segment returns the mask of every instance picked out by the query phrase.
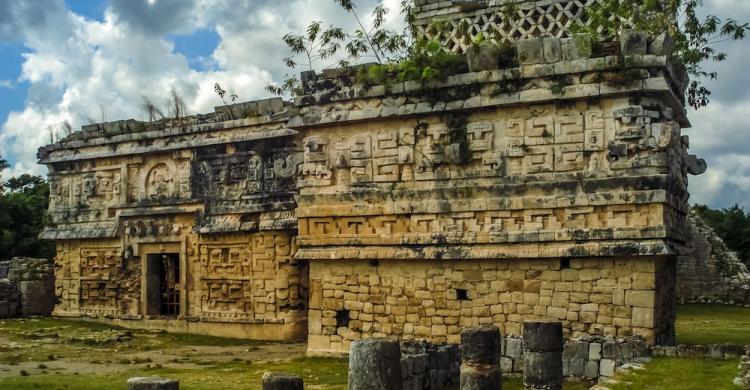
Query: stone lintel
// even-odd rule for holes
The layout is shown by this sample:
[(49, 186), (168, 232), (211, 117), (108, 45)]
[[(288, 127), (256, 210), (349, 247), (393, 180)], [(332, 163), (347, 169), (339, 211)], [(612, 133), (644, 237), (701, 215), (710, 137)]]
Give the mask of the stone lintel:
[(458, 245), (446, 247), (437, 245), (407, 246), (373, 246), (349, 247), (345, 246), (310, 248), (300, 248), (294, 259), (301, 260), (392, 260), (397, 259), (419, 261), (461, 260), (470, 259), (484, 260), (499, 259), (556, 258), (567, 257), (611, 257), (634, 256), (661, 256), (676, 255), (674, 249), (665, 240), (622, 240), (624, 241), (588, 242), (583, 244), (567, 243), (547, 245), (540, 243), (497, 245)]

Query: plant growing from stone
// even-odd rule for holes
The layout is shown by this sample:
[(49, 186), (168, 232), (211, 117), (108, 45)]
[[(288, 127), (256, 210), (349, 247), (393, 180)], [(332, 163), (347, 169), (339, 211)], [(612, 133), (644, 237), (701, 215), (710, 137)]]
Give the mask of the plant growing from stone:
[[(312, 21), (303, 34), (288, 33), (282, 38), (292, 55), (283, 58), (284, 64), (291, 69), (295, 69), (302, 63), (307, 70), (314, 70), (317, 64), (322, 60), (329, 59), (337, 54), (346, 35), (341, 28), (331, 25), (324, 30), (320, 21)], [(270, 84), (265, 87), (267, 91), (280, 96), (301, 94), (301, 82), (295, 76), (285, 75), (284, 80), (279, 84)]]
[[(287, 67), (295, 69), (302, 65), (308, 70), (314, 70), (319, 67), (321, 61), (336, 58), (339, 66), (347, 67), (354, 63), (364, 60), (374, 61), (379, 64), (396, 63), (408, 55), (408, 51), (412, 47), (414, 32), (410, 25), (402, 32), (385, 29), (384, 22), (389, 10), (381, 5), (376, 6), (372, 13), (372, 21), (368, 26), (364, 23), (356, 3), (351, 0), (333, 0), (355, 19), (358, 28), (347, 34), (342, 28), (331, 25), (324, 31), (322, 22), (314, 21), (308, 26), (303, 34), (285, 34), (283, 41), (292, 54), (282, 60)], [(302, 95), (301, 81), (295, 76), (285, 75), (281, 83), (267, 85), (266, 90), (279, 96)], [(408, 22), (411, 17), (411, 0), (403, 0), (402, 11)]]
[(616, 37), (623, 31), (631, 28), (644, 31), (655, 37), (666, 32), (674, 41), (674, 57), (684, 65), (687, 72), (693, 78), (688, 87), (686, 94), (688, 104), (696, 109), (706, 106), (710, 100), (711, 91), (703, 84), (703, 80), (717, 78), (717, 73), (706, 71), (703, 66), (707, 62), (721, 62), (727, 58), (726, 53), (720, 51), (716, 46), (722, 42), (743, 39), (750, 28), (747, 23), (742, 23), (730, 18), (724, 19), (711, 15), (702, 18), (698, 15), (703, 0), (604, 0), (586, 7), (587, 21), (585, 25), (579, 25), (576, 30), (596, 36)]

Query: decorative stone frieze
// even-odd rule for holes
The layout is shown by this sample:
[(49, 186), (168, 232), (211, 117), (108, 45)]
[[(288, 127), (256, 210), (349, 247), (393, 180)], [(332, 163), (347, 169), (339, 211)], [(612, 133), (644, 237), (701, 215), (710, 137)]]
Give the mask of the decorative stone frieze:
[[(687, 225), (688, 175), (705, 171), (705, 162), (688, 154), (689, 141), (680, 131), (689, 125), (682, 100), (686, 81), (684, 69), (671, 61), (669, 40), (632, 32), (615, 42), (590, 42), (590, 38), (543, 36), (514, 43), (514, 64), (493, 70), (493, 60), (475, 64), (484, 71), (458, 74), (432, 82), (407, 81), (365, 86), (358, 81), (356, 68), (304, 73), (304, 94), (289, 104), (276, 99), (219, 107), (212, 114), (147, 123), (127, 121), (89, 126), (63, 141), (39, 150), (40, 161), (50, 167), (52, 220), (42, 237), (58, 240), (57, 271), (58, 315), (104, 317), (119, 323), (234, 336), (285, 339), (308, 335), (309, 355), (344, 354), (360, 339), (379, 338), (457, 343), (464, 327), (497, 326), (503, 335), (520, 336), (523, 320), (559, 320), (567, 337), (639, 335), (650, 343), (673, 344), (676, 261), (689, 237)], [(453, 7), (457, 2), (423, 2), (419, 6)], [(555, 7), (575, 2), (549, 1)]]

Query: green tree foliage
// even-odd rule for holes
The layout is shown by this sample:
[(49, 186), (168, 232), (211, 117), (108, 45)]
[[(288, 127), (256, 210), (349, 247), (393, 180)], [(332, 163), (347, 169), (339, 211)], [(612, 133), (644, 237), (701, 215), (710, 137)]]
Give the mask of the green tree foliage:
[(697, 109), (709, 104), (711, 92), (703, 83), (707, 79), (717, 79), (717, 73), (705, 71), (704, 66), (707, 62), (722, 62), (728, 57), (716, 47), (723, 41), (743, 39), (750, 28), (747, 23), (742, 23), (730, 18), (724, 19), (711, 15), (701, 18), (700, 11), (703, 0), (604, 0), (587, 7), (586, 12), (588, 24), (580, 30), (598, 36), (615, 36), (625, 29), (632, 28), (650, 33), (655, 36), (666, 32), (674, 39), (675, 47), (674, 55), (682, 63), (693, 80), (689, 84), (686, 96), (689, 105)]
[[(355, 20), (358, 27), (352, 32), (345, 32), (342, 28), (331, 25), (324, 29), (321, 21), (313, 21), (302, 34), (289, 33), (283, 37), (283, 41), (292, 54), (282, 60), (287, 67), (295, 69), (302, 64), (307, 70), (314, 70), (319, 67), (322, 60), (334, 60), (340, 67), (348, 67), (352, 64), (364, 60), (382, 65), (397, 63), (408, 56), (413, 47), (414, 32), (411, 25), (402, 31), (395, 31), (384, 28), (385, 19), (390, 10), (380, 5), (376, 6), (371, 15), (369, 24), (364, 23), (355, 1), (350, 0), (332, 0), (337, 4)], [(295, 75), (286, 75), (280, 84), (268, 84), (266, 90), (274, 94), (287, 97), (303, 94), (301, 83)], [(408, 22), (411, 17), (412, 4), (410, 0), (403, 0), (401, 6), (401, 11)], [(323, 67), (334, 65), (329, 63)]]
[[(47, 216), (49, 189), (48, 183), (40, 176), (25, 174), (20, 176), (11, 178), (2, 184), (4, 191), (0, 196), (0, 259), (7, 259), (18, 256), (24, 256), (51, 259), (55, 253), (54, 242), (39, 240), (38, 236), (45, 224)], [(0, 159), (5, 164), (0, 164), (0, 170), (7, 168), (7, 162)]]
[(737, 252), (739, 258), (747, 264), (750, 264), (750, 215), (741, 207), (737, 205), (727, 208), (716, 210), (704, 205), (696, 205), (692, 208), (700, 218), (713, 229), (731, 250)]

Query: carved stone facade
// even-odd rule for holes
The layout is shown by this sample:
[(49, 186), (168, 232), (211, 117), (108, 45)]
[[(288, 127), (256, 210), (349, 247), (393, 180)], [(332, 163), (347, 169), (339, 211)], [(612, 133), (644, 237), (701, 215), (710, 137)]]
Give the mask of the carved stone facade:
[(517, 42), (517, 65), (456, 75), (426, 84), (410, 81), (364, 87), (356, 82), (356, 70), (338, 69), (304, 74), (306, 94), (287, 104), (278, 99), (220, 107), (212, 114), (154, 123), (127, 121), (90, 126), (59, 143), (40, 150), (40, 160), (51, 168), (53, 222), (43, 237), (58, 240), (58, 315), (105, 317), (122, 324), (234, 336), (283, 339), (308, 335), (310, 355), (346, 353), (353, 339), (379, 337), (456, 342), (462, 327), (495, 324), (506, 334), (518, 336), (523, 319), (561, 319), (567, 335), (642, 336), (652, 344), (674, 342), (675, 261), (687, 238), (687, 175), (701, 173), (706, 163), (687, 153), (688, 139), (679, 133), (688, 125), (682, 98), (686, 81), (658, 39), (625, 33), (622, 41), (594, 45), (580, 38), (536, 38)]
[(306, 332), (308, 264), (296, 261), (293, 168), (284, 169), (300, 152), (291, 130), (273, 115), (285, 116), (288, 108), (279, 98), (219, 108), (214, 114), (153, 123), (126, 121), (89, 126), (65, 140), (40, 150), (40, 159), (49, 166), (51, 186), (50, 213), (53, 221), (41, 237), (57, 240), (56, 286), (59, 303), (54, 314), (62, 316), (85, 316), (115, 321), (121, 324), (209, 334), (283, 340), (303, 338)]

